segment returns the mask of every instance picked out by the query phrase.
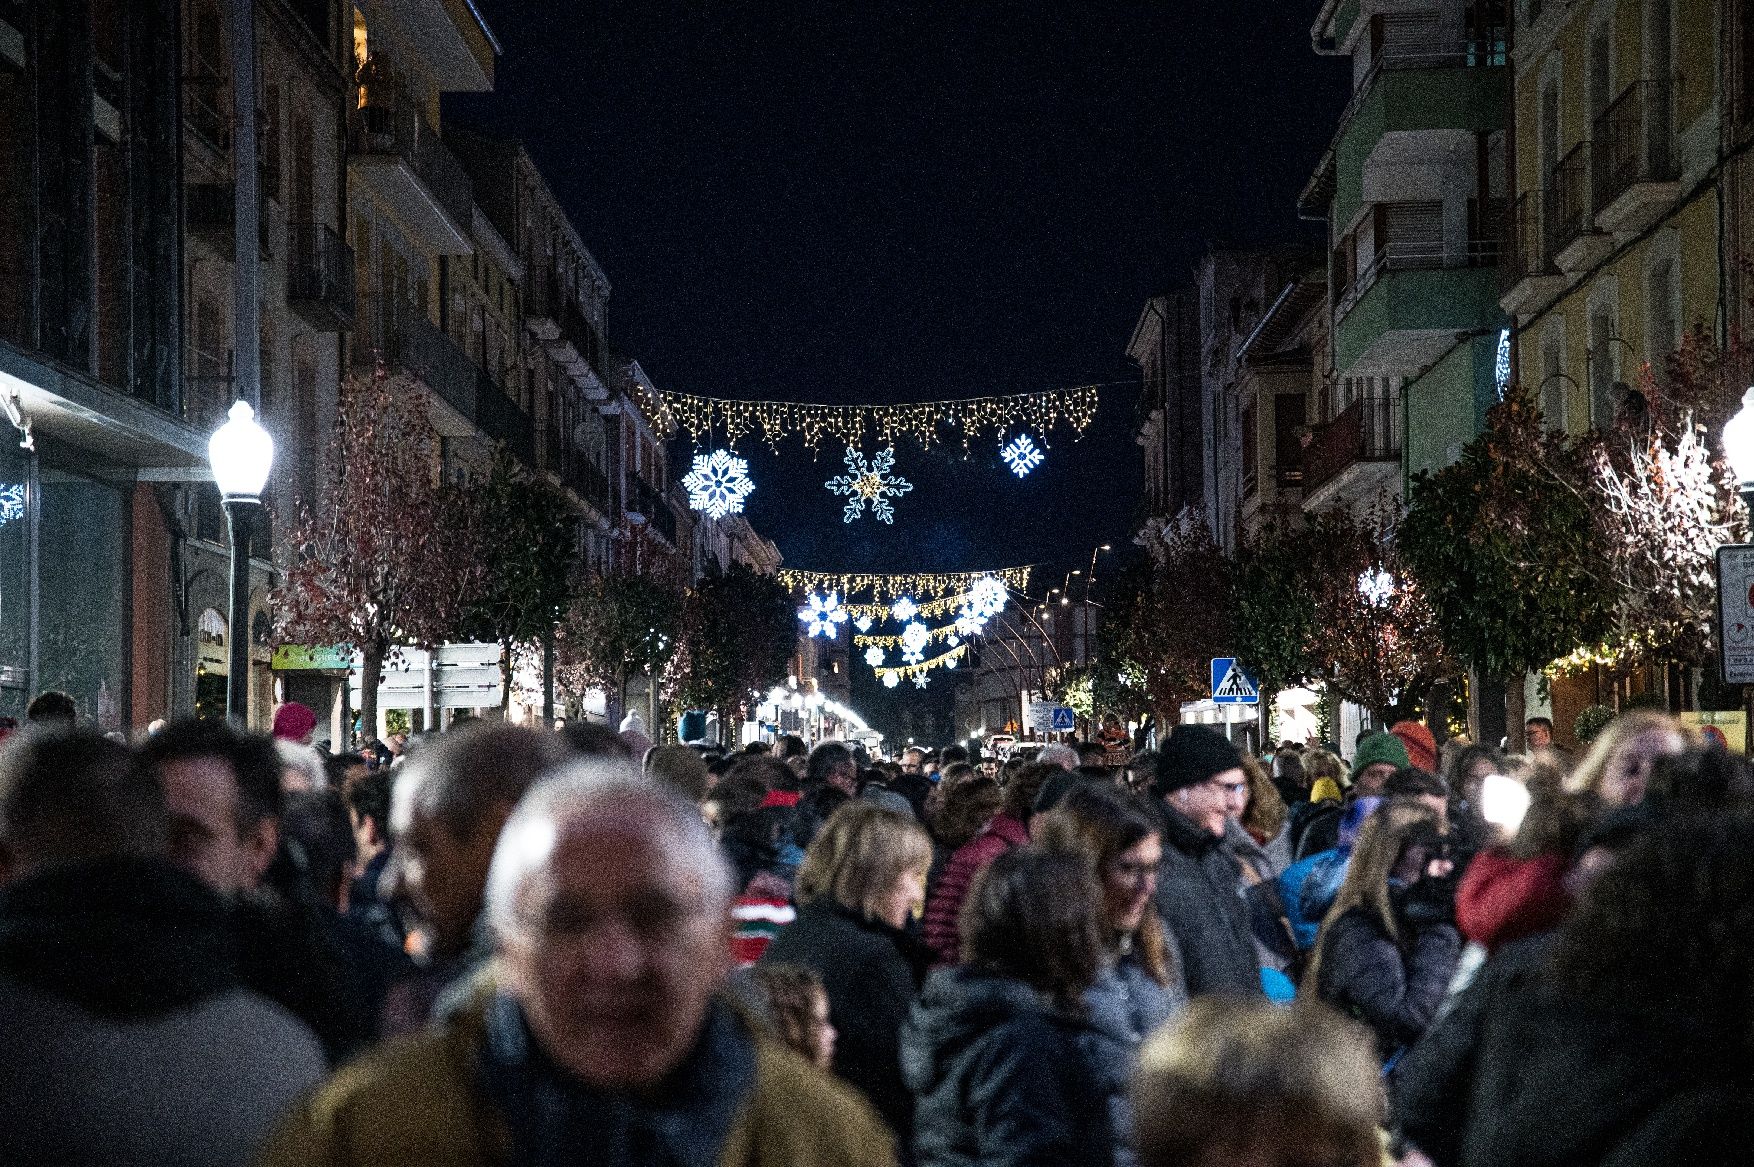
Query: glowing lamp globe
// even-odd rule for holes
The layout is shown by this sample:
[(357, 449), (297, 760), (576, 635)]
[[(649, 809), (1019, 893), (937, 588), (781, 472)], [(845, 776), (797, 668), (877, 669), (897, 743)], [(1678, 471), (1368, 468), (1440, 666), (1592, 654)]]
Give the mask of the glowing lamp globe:
[(258, 500), (273, 466), (274, 441), (255, 419), (254, 410), (246, 401), (238, 400), (230, 409), (227, 421), (214, 432), (209, 441), (209, 457), (214, 480), (224, 498)]
[(1745, 494), (1754, 486), (1754, 386), (1744, 393), (1741, 409), (1725, 424), (1722, 436), (1723, 452)]

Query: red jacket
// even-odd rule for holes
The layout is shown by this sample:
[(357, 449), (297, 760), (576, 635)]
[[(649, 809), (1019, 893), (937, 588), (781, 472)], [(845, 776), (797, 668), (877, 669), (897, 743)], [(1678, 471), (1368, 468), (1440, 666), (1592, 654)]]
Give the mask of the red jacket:
[(924, 937), (936, 957), (935, 968), (960, 963), (959, 913), (975, 876), (991, 861), (1007, 851), (1029, 842), (1028, 829), (1023, 822), (1001, 811), (990, 820), (975, 837), (956, 851), (946, 865), (927, 905), (923, 922)]
[(1509, 942), (1557, 927), (1570, 909), (1572, 901), (1562, 882), (1568, 866), (1563, 855), (1544, 855), (1522, 860), (1501, 849), (1491, 847), (1475, 856), (1457, 889), (1456, 922), (1462, 935), (1492, 951)]

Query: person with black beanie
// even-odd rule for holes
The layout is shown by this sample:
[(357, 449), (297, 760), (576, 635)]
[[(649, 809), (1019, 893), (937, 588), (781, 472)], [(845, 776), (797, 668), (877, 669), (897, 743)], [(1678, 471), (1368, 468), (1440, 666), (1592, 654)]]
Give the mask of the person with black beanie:
[(1178, 725), (1157, 753), (1151, 787), (1163, 820), (1163, 856), (1156, 895), (1157, 910), (1180, 949), (1190, 997), (1210, 993), (1258, 996), (1263, 990), (1246, 907), (1236, 891), (1240, 875), (1236, 862), (1222, 845), (1227, 819), (1239, 814), (1246, 800), (1247, 785), (1238, 750), (1220, 733), (1200, 725)]

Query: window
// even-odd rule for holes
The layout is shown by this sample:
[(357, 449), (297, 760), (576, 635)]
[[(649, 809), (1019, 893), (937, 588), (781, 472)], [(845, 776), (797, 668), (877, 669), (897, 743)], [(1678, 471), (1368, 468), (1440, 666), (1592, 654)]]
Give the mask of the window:
[(1551, 330), (1543, 336), (1541, 350), (1541, 382), (1539, 388), (1540, 406), (1544, 421), (1548, 428), (1563, 432), (1566, 428), (1566, 383), (1563, 373), (1563, 335)]
[(1538, 144), (1540, 173), (1544, 184), (1549, 184), (1560, 157), (1559, 84), (1556, 78), (1549, 77), (1543, 81), (1540, 96), (1540, 114)]
[(1590, 425), (1604, 429), (1613, 423), (1615, 409), (1615, 385), (1618, 378), (1618, 357), (1613, 318), (1605, 309), (1592, 310), (1590, 321)]
[(1676, 260), (1672, 256), (1663, 258), (1652, 266), (1647, 279), (1647, 288), (1649, 300), (1647, 311), (1647, 355), (1654, 371), (1661, 373), (1666, 365), (1666, 358), (1678, 345), (1676, 301), (1678, 297), (1676, 274)]
[(1612, 100), (1611, 83), (1612, 79), (1610, 25), (1604, 20), (1591, 28), (1588, 49), (1588, 109), (1592, 121), (1604, 111)]

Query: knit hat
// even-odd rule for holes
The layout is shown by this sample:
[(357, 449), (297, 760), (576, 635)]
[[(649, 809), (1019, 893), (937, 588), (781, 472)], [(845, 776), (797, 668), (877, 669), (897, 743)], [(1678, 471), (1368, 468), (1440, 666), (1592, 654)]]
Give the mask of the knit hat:
[(273, 718), (273, 738), (302, 744), (318, 725), (318, 717), (312, 709), (302, 703), (290, 702), (281, 705), (276, 709)]
[(1330, 802), (1338, 803), (1342, 801), (1342, 793), (1337, 782), (1333, 778), (1325, 777), (1316, 780), (1311, 788), (1309, 801), (1313, 803)]
[(1203, 783), (1221, 773), (1241, 767), (1241, 757), (1238, 751), (1223, 735), (1208, 727), (1195, 724), (1182, 724), (1175, 727), (1158, 752), (1153, 791), (1160, 796), (1165, 796), (1177, 790)]
[(1407, 749), (1400, 738), (1389, 732), (1373, 732), (1359, 739), (1350, 774), (1351, 779), (1355, 781), (1363, 770), (1374, 764), (1385, 763), (1396, 769), (1407, 767), (1410, 763)]
[(1406, 750), (1410, 765), (1428, 772), (1436, 772), (1438, 768), (1436, 744), (1433, 735), (1427, 725), (1411, 720), (1404, 720), (1391, 726), (1390, 732), (1401, 741)]

